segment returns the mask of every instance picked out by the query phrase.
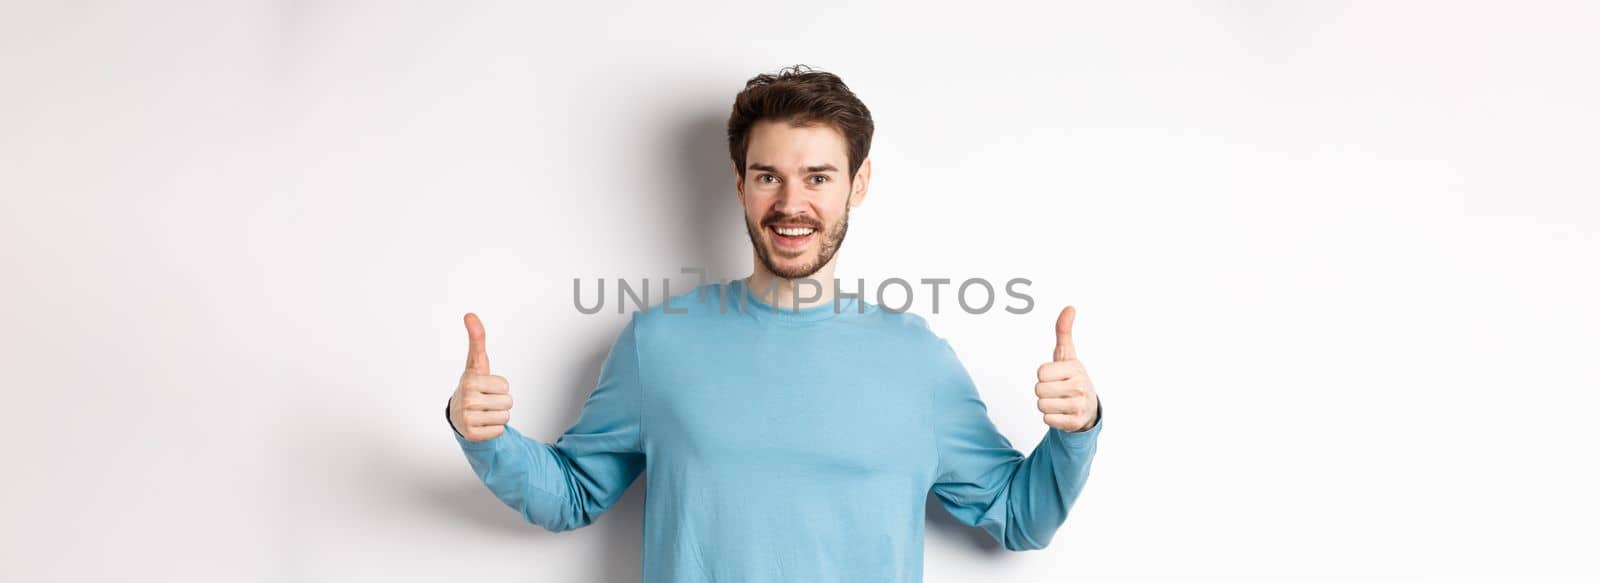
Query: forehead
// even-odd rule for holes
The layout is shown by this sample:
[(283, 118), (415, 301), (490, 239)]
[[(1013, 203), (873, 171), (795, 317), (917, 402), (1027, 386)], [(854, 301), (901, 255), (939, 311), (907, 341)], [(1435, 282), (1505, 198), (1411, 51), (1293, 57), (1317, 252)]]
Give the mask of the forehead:
[(844, 136), (830, 125), (820, 123), (806, 126), (794, 126), (784, 121), (772, 120), (763, 120), (752, 126), (747, 148), (746, 163), (771, 165), (784, 170), (831, 163), (843, 169), (848, 158), (848, 144)]

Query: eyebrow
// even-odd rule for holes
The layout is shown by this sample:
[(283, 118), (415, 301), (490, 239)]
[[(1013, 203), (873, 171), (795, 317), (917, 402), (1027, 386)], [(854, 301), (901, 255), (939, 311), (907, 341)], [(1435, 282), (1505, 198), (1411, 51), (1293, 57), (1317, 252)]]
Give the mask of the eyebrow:
[[(838, 172), (838, 168), (830, 164), (807, 166), (803, 168), (803, 172), (807, 173), (824, 172)], [(752, 170), (771, 172), (778, 172), (777, 168), (771, 165), (759, 163), (753, 163), (748, 166)]]

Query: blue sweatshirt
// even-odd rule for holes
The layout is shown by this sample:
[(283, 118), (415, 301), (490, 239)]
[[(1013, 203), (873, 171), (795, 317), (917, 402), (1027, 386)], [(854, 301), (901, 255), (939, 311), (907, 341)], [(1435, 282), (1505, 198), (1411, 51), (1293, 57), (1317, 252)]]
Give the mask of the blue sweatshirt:
[(634, 314), (612, 346), (578, 420), (552, 444), (528, 437), (509, 426), (497, 438), (473, 443), (452, 430), (474, 472), (493, 494), (528, 520), (553, 532), (585, 527), (613, 505), (642, 471), (648, 481), (644, 506), (642, 574), (645, 582), (918, 582), (922, 579), (925, 502), (930, 491), (957, 520), (982, 528), (1009, 550), (1044, 548), (1063, 521), (1087, 479), (1102, 421), (1080, 433), (1048, 428), (1028, 456), (1019, 453), (995, 427), (972, 381), (950, 346), (916, 314), (891, 311), (853, 297), (813, 308), (775, 307), (758, 300), (741, 280), (706, 285)]

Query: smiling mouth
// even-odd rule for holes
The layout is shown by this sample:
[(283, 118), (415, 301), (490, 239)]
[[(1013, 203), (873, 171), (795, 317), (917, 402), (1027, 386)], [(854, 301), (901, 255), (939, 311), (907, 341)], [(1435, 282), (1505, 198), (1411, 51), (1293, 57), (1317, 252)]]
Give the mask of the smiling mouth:
[(773, 240), (780, 249), (797, 250), (807, 245), (816, 235), (816, 229), (810, 226), (790, 225), (770, 225), (766, 228), (772, 235)]

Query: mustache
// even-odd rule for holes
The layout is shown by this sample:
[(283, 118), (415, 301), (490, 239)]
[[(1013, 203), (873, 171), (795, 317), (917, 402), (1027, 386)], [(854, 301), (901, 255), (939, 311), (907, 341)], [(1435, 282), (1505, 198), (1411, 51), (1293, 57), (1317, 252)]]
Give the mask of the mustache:
[(770, 214), (761, 220), (761, 226), (766, 227), (779, 223), (783, 223), (794, 226), (803, 226), (812, 228), (818, 231), (823, 231), (823, 225), (817, 220), (807, 217), (793, 217), (786, 215), (776, 215)]

